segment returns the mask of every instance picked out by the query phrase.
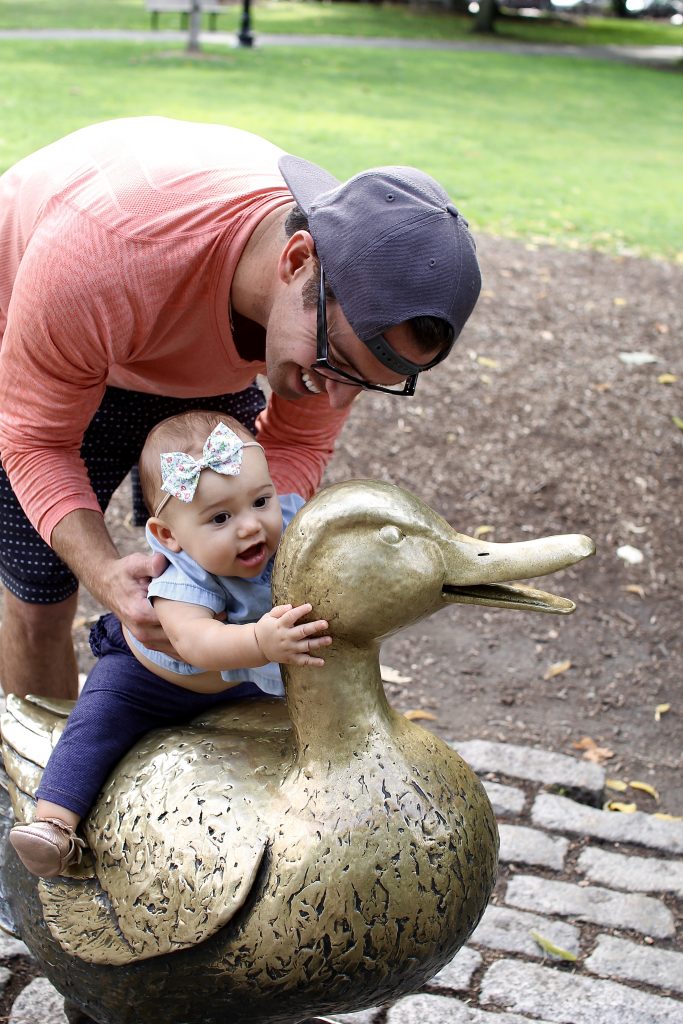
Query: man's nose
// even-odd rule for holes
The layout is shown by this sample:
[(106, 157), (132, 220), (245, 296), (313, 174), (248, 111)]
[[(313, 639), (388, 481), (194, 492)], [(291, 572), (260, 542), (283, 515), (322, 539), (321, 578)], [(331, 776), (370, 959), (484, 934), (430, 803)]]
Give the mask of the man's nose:
[(349, 384), (343, 384), (329, 378), (325, 380), (325, 388), (327, 392), (331, 408), (336, 409), (343, 409), (349, 406), (363, 389)]

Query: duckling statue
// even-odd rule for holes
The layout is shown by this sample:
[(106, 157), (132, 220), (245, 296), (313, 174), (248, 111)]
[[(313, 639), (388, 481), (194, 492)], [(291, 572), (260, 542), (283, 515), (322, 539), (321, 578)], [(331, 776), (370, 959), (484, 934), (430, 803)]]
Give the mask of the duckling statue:
[[(177, 728), (151, 732), (121, 761), (82, 826), (93, 855), (63, 878), (36, 880), (7, 847), (0, 882), (15, 928), (68, 1004), (99, 1024), (127, 1024), (151, 1019), (160, 1024), (294, 1024), (308, 1016), (360, 1010), (416, 990), (453, 957), (480, 921), (496, 878), (498, 839), (493, 812), (480, 782), (453, 749), (388, 706), (381, 682), (379, 652), (382, 639), (454, 602), (560, 613), (573, 611), (573, 602), (520, 585), (499, 584), (563, 569), (593, 552), (589, 538), (571, 535), (509, 545), (485, 543), (459, 534), (416, 497), (389, 484), (358, 480), (325, 488), (302, 509), (287, 529), (276, 560), (273, 582), (275, 603), (311, 601), (315, 618), (327, 618), (334, 641), (321, 668), (284, 667), (287, 702), (260, 698), (224, 707)], [(34, 795), (43, 768), (71, 707), (39, 698), (10, 698), (1, 724), (9, 793), (16, 818), (30, 818)]]

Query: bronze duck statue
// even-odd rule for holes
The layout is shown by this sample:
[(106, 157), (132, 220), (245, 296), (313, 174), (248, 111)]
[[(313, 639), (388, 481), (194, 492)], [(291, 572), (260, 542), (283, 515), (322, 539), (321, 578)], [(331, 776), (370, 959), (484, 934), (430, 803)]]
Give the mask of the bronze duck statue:
[[(520, 585), (499, 585), (563, 569), (593, 552), (592, 541), (579, 535), (494, 545), (462, 536), (413, 495), (389, 484), (357, 480), (324, 489), (299, 512), (282, 538), (273, 577), (274, 602), (313, 603), (313, 617), (327, 617), (334, 642), (325, 652), (325, 668), (284, 667), (286, 702), (263, 698), (227, 705), (180, 728), (152, 731), (120, 762), (82, 826), (93, 855), (69, 876), (41, 881), (28, 874), (8, 846), (0, 877), (11, 918), (47, 977), (81, 1013), (100, 1024), (127, 1024), (153, 1018), (159, 1024), (293, 1024), (311, 1015), (359, 1010), (416, 990), (453, 957), (481, 919), (496, 878), (498, 839), (493, 813), (481, 783), (455, 751), (388, 706), (381, 681), (379, 651), (383, 638), (455, 602), (561, 613), (574, 610), (572, 602)], [(70, 707), (37, 698), (10, 698), (1, 724), (9, 793), (16, 818), (30, 818), (35, 787)]]

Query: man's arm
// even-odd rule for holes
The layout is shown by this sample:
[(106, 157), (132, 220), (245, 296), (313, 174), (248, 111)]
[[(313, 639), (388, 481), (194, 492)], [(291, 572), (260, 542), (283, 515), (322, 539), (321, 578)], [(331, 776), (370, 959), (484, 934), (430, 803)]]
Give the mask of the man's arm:
[(147, 587), (151, 578), (160, 574), (166, 566), (166, 561), (162, 554), (147, 555), (137, 554), (121, 557), (111, 539), (101, 513), (86, 509), (78, 509), (66, 515), (53, 530), (51, 540), (52, 547), (89, 591), (103, 606), (113, 611), (129, 629), (134, 636), (147, 646), (173, 653), (153, 608), (147, 598)]
[(257, 438), (265, 449), (272, 478), (279, 494), (298, 493), (308, 500), (319, 487), (325, 468), (332, 456), (336, 440), (349, 414), (350, 409), (332, 410), (326, 394), (289, 401), (271, 393), (266, 409), (257, 418)]

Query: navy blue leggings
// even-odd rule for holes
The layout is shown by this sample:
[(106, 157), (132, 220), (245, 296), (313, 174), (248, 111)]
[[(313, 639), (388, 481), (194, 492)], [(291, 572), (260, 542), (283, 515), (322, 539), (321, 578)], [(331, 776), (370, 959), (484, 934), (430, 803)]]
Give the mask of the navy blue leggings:
[(244, 682), (216, 694), (197, 693), (161, 679), (136, 660), (125, 641), (119, 620), (113, 614), (106, 614), (91, 629), (90, 642), (93, 653), (99, 660), (89, 674), (64, 731), (47, 764), (36, 796), (67, 808), (83, 817), (89, 810), (113, 768), (138, 739), (151, 729), (178, 724), (219, 705), (247, 697), (264, 696), (254, 683)]

